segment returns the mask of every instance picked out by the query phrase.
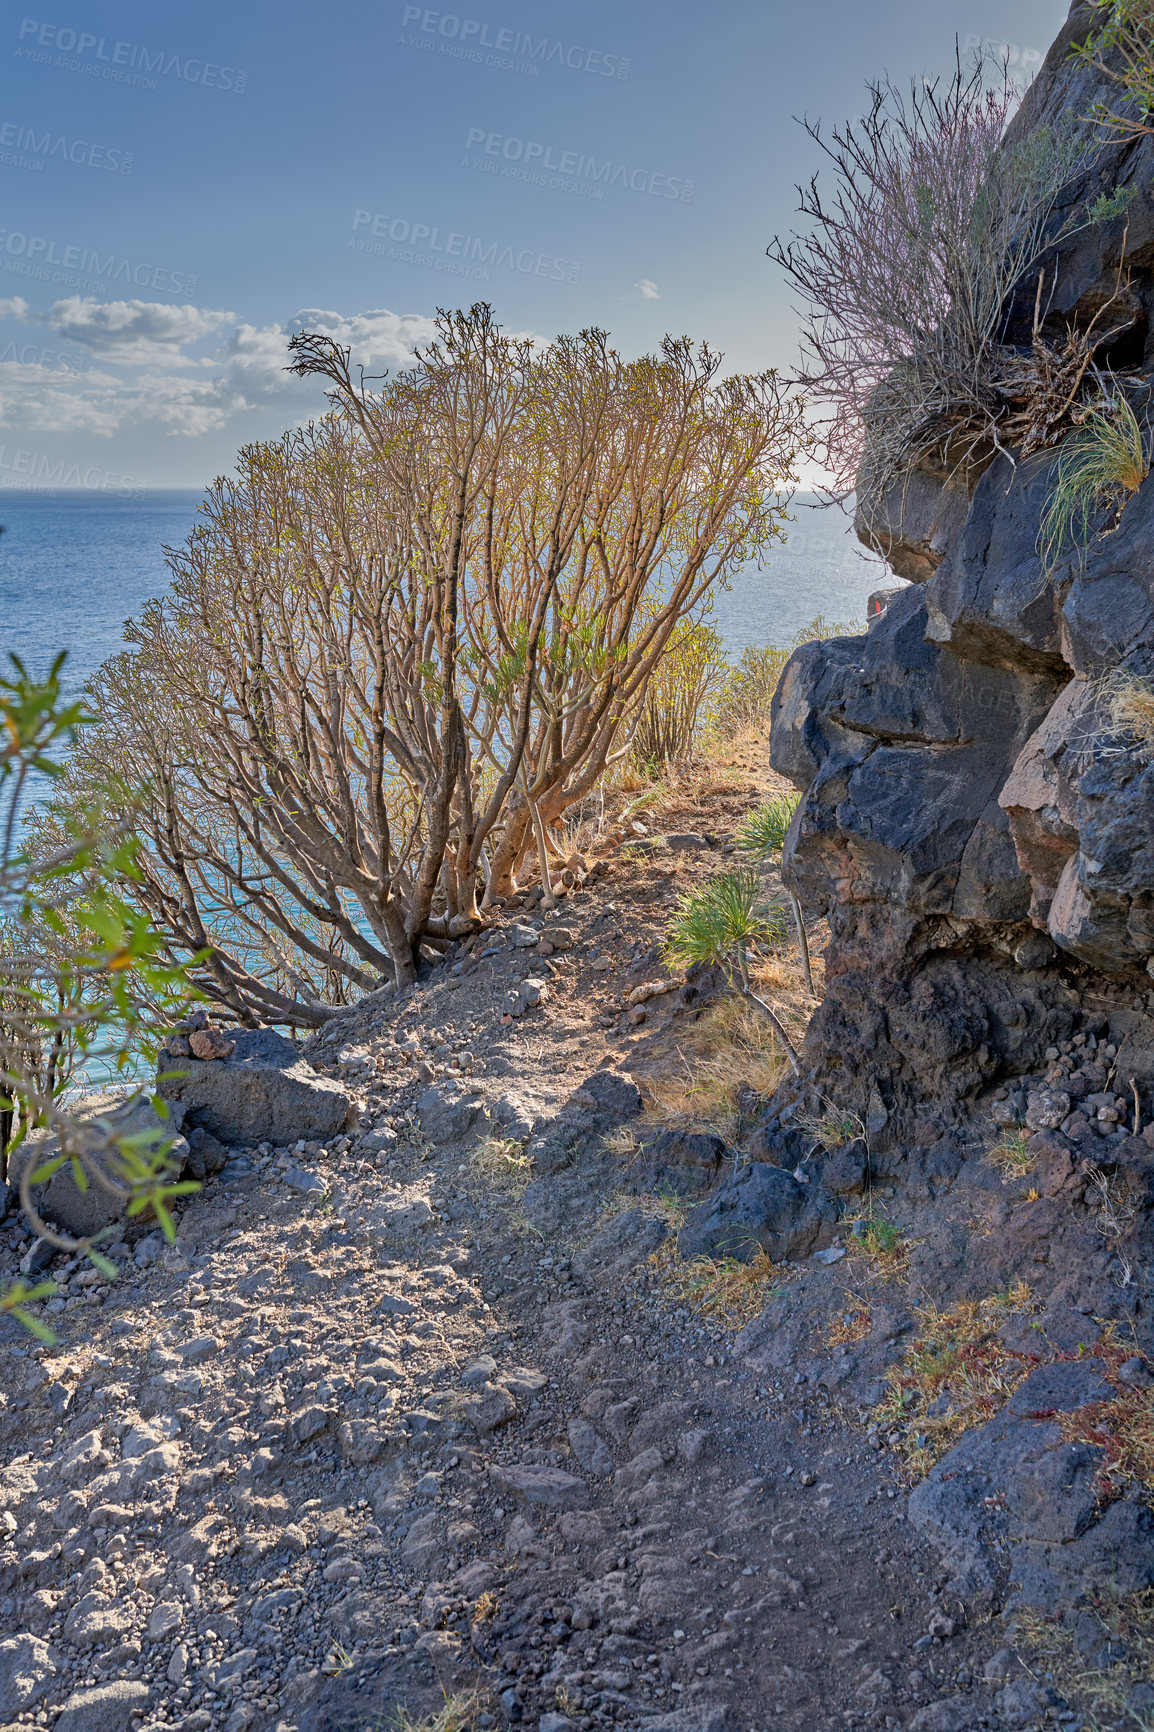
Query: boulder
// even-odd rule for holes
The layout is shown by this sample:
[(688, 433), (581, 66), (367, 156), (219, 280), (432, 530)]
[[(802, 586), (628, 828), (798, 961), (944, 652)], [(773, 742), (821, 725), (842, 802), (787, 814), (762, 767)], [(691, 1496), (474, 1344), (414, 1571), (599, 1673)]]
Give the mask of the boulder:
[(214, 1060), (182, 1059), (168, 1064), (162, 1052), (162, 1068), (183, 1072), (157, 1084), (165, 1098), (182, 1105), (186, 1127), (203, 1129), (224, 1144), (249, 1145), (265, 1141), (282, 1144), (299, 1139), (326, 1139), (342, 1131), (354, 1102), (345, 1086), (312, 1070), (291, 1042), (271, 1029), (237, 1030), (234, 1034), (232, 1055)]
[(1102, 1503), (1099, 1478), (1104, 1453), (1092, 1443), (1063, 1438), (1057, 1417), (1113, 1394), (1095, 1362), (1070, 1360), (1043, 1365), (1031, 1373), (999, 1415), (963, 1437), (910, 1494), (910, 1521), (944, 1548), (954, 1576), (953, 1591), (972, 1604), (989, 1604), (1001, 1591), (1007, 1575), (1012, 1585), (1010, 1602), (1052, 1617), (1101, 1590), (1126, 1596), (1154, 1586), (1154, 1515), (1137, 1496)]
[(434, 1083), (420, 1095), (416, 1106), (422, 1132), (433, 1143), (442, 1144), (462, 1141), (484, 1115), (484, 1102), (474, 1089), (462, 1081), (450, 1078)]
[(130, 1732), (135, 1716), (139, 1716), (146, 1708), (150, 1699), (150, 1691), (145, 1683), (126, 1680), (117, 1681), (74, 1691), (67, 1699), (54, 1725), (60, 1732)]
[(14, 1721), (17, 1715), (35, 1707), (48, 1692), (56, 1670), (46, 1643), (33, 1635), (25, 1633), (0, 1640), (0, 1721)]
[(834, 1210), (827, 1195), (805, 1185), (779, 1167), (761, 1163), (752, 1163), (738, 1170), (690, 1214), (679, 1236), (679, 1248), (684, 1256), (733, 1257), (747, 1263), (761, 1249), (774, 1261), (793, 1260), (808, 1255), (832, 1226)]

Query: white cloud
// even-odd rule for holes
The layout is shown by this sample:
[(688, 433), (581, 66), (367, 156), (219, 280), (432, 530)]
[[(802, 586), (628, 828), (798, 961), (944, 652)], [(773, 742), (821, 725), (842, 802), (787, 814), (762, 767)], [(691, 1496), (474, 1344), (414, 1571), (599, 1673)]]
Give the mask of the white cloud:
[(28, 309), (26, 301), (19, 296), (6, 299), (0, 298), (0, 317), (10, 317), (22, 320), (27, 315)]
[[(73, 373), (45, 365), (0, 363), (0, 426), (44, 433), (87, 433), (107, 437), (134, 426), (153, 425), (170, 435), (197, 438), (260, 412), (279, 415), (286, 426), (323, 410), (324, 398), (318, 382), (303, 382), (288, 372), (288, 338), (296, 329), (318, 331), (351, 348), (353, 363), (373, 375), (408, 364), (415, 346), (433, 336), (432, 319), (377, 309), (349, 316), (307, 308), (283, 326), (236, 323), (232, 314), (193, 307), (140, 302), (101, 303), (74, 297), (54, 304), (46, 319), (61, 335), (95, 355), (97, 367)], [(225, 341), (213, 355), (194, 357), (182, 351), (231, 325)], [(253, 438), (254, 428), (238, 428), (238, 438)]]
[(661, 299), (657, 284), (649, 279), (641, 279), (635, 286), (646, 300), (656, 300)]
[(116, 365), (140, 366), (162, 361), (183, 365), (190, 363), (180, 352), (183, 348), (235, 322), (234, 313), (176, 304), (151, 303), (138, 300), (105, 302), (73, 295), (54, 304), (47, 320), (63, 337), (88, 349), (104, 361)]

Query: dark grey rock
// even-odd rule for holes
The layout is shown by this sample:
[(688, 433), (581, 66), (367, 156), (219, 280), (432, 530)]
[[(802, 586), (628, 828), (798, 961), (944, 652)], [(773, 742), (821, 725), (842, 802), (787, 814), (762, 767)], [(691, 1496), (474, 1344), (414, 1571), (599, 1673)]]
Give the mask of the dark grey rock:
[(612, 1473), (614, 1465), (613, 1456), (607, 1445), (594, 1428), (587, 1420), (575, 1417), (568, 1422), (568, 1438), (575, 1460), (586, 1470), (601, 1476)]
[(867, 1182), (868, 1168), (868, 1150), (864, 1143), (859, 1140), (826, 1156), (821, 1168), (821, 1182), (825, 1189), (836, 1195), (852, 1195), (864, 1190)]
[(119, 1680), (89, 1688), (74, 1691), (65, 1702), (54, 1726), (64, 1732), (130, 1732), (134, 1716), (146, 1707), (151, 1696), (148, 1686), (141, 1682)]
[(264, 1141), (282, 1144), (299, 1139), (324, 1139), (339, 1133), (345, 1125), (353, 1099), (343, 1085), (312, 1070), (291, 1042), (271, 1029), (230, 1031), (236, 1043), (232, 1056), (222, 1061), (180, 1060), (184, 1075), (159, 1084), (161, 1094), (183, 1106), (185, 1126), (204, 1129), (223, 1144), (248, 1145)]
[(572, 1258), (573, 1273), (585, 1280), (608, 1272), (620, 1276), (652, 1254), (666, 1238), (667, 1230), (663, 1222), (636, 1207), (622, 1212), (601, 1228), (589, 1244)]
[(201, 1127), (193, 1127), (187, 1138), (189, 1153), (185, 1169), (188, 1175), (197, 1180), (201, 1180), (222, 1170), (231, 1156), (229, 1149), (208, 1131)]
[(25, 1633), (0, 1640), (0, 1719), (13, 1722), (18, 1714), (36, 1706), (48, 1692), (56, 1670), (46, 1642), (31, 1634)]
[(484, 1104), (479, 1095), (465, 1083), (451, 1078), (433, 1084), (421, 1094), (417, 1104), (418, 1117), (423, 1133), (432, 1142), (441, 1144), (461, 1141), (478, 1124), (484, 1112)]
[(528, 1506), (559, 1510), (585, 1507), (590, 1500), (590, 1489), (585, 1481), (560, 1469), (543, 1466), (524, 1466), (493, 1464), (489, 1470), (490, 1479), (495, 1488)]
[[(1138, 1593), (1154, 1583), (1154, 1516), (1141, 1502), (1128, 1498), (1102, 1505), (1098, 1478), (1103, 1452), (1083, 1442), (1064, 1441), (1054, 1421), (1020, 1418), (1008, 1410), (963, 1437), (909, 1496), (909, 1520), (943, 1546), (954, 1575), (953, 1591), (969, 1603), (990, 1604), (1009, 1586), (1011, 1602), (1054, 1616), (1110, 1583), (1118, 1594)], [(1098, 1394), (1097, 1374), (1073, 1363), (1039, 1368), (1019, 1391), (1014, 1404), (1020, 1411), (1067, 1411)]]
[(611, 1070), (601, 1069), (590, 1074), (569, 1097), (567, 1107), (588, 1111), (617, 1120), (623, 1120), (640, 1112), (642, 1103), (639, 1090), (629, 1079)]
[(818, 1241), (831, 1225), (834, 1209), (825, 1193), (803, 1184), (780, 1168), (762, 1163), (752, 1163), (740, 1169), (690, 1214), (678, 1238), (682, 1255), (731, 1256), (747, 1262), (761, 1248), (775, 1261), (804, 1257), (817, 1248)]

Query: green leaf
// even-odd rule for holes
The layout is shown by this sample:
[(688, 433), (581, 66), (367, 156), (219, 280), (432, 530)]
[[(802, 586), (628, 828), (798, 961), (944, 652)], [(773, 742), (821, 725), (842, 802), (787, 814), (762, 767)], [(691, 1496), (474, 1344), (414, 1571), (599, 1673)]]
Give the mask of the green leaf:
[(65, 1155), (61, 1155), (49, 1160), (36, 1168), (30, 1176), (29, 1184), (36, 1185), (46, 1182), (70, 1159)]
[(88, 1259), (98, 1271), (110, 1281), (118, 1280), (119, 1272), (117, 1265), (109, 1258), (89, 1247), (87, 1254)]

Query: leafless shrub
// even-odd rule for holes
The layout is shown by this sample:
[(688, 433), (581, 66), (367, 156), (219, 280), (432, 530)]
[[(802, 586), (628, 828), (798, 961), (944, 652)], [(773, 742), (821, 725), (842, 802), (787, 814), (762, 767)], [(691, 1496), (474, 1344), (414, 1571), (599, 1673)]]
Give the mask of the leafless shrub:
[(817, 123), (806, 127), (833, 165), (834, 191), (827, 199), (815, 178), (799, 194), (810, 232), (773, 242), (769, 250), (802, 298), (804, 382), (827, 407), (826, 460), (842, 486), (880, 491), (922, 463), (948, 473), (965, 473), (1004, 444), (1003, 423), (1011, 409), (997, 384), (1016, 358), (1015, 392), (1041, 364), (1036, 354), (1012, 357), (1003, 348), (1013, 292), (1036, 274), (1047, 251), (1091, 220), (1087, 210), (1061, 210), (1058, 197), (1089, 161), (1093, 142), (1073, 124), (1042, 128), (1007, 143), (1006, 127), (1017, 98), (1006, 76), (991, 89), (981, 60), (967, 71), (959, 59), (951, 79), (916, 82), (904, 93), (888, 80), (871, 85), (868, 114), (825, 137)]

